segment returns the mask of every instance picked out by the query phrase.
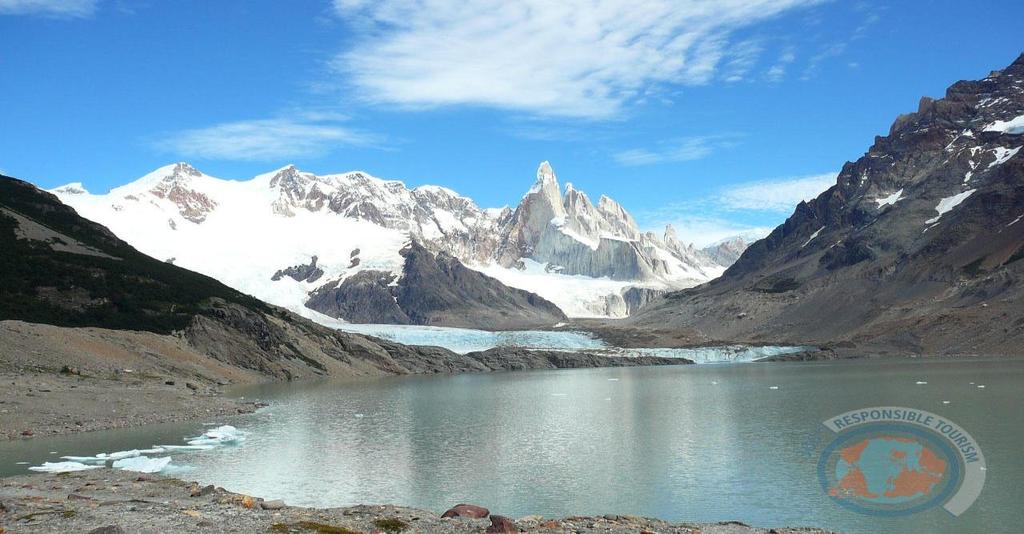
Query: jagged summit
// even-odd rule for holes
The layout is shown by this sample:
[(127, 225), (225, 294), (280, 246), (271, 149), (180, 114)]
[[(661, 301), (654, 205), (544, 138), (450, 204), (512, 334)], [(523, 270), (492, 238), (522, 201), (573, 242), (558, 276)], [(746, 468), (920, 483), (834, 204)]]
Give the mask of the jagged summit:
[[(175, 258), (176, 263), (211, 275), (276, 303), (292, 307), (316, 287), (281, 289), (291, 283), (310, 285), (309, 279), (273, 278), (275, 273), (310, 265), (310, 257), (317, 257), (316, 268), (325, 272), (317, 284), (338, 283), (364, 270), (392, 273), (388, 276), (362, 275), (375, 282), (402, 274), (400, 249), (414, 239), (435, 254), (445, 253), (514, 287), (537, 292), (573, 315), (621, 315), (631, 309), (624, 299), (626, 289), (637, 285), (649, 293), (689, 286), (716, 277), (723, 268), (691, 248), (639, 230), (633, 217), (619, 204), (603, 195), (596, 207), (586, 193), (567, 183), (563, 193), (550, 162), (540, 163), (533, 186), (515, 208), (482, 209), (472, 200), (444, 187), (427, 185), (410, 189), (401, 181), (380, 179), (362, 171), (318, 175), (289, 164), (246, 181), (225, 180), (206, 175), (186, 163), (167, 165), (105, 195), (93, 195), (71, 188), (53, 191), (87, 217), (103, 222), (128, 241), (159, 258)], [(574, 283), (594, 288), (575, 294), (564, 291), (557, 281), (564, 275), (578, 276)]]

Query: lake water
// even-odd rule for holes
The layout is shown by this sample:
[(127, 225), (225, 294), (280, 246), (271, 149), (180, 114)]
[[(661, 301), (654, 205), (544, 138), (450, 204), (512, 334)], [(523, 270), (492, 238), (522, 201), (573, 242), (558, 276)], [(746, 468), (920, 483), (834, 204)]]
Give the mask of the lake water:
[[(1024, 461), (1021, 457), (1024, 419), (1024, 361), (864, 360), (836, 362), (740, 364), (518, 372), (273, 385), (248, 389), (238, 394), (271, 401), (270, 407), (256, 414), (209, 422), (235, 424), (247, 437), (236, 445), (173, 454), (171, 474), (297, 505), (332, 506), (360, 503), (395, 503), (441, 511), (458, 502), (478, 503), (505, 515), (633, 514), (691, 521), (737, 520), (760, 526), (817, 526), (857, 532), (1008, 532), (1024, 524)], [(987, 481), (981, 497), (958, 519), (940, 509), (896, 519), (860, 515), (834, 504), (823, 492), (817, 477), (817, 461), (830, 436), (821, 421), (848, 410), (886, 404), (932, 411), (959, 424), (977, 439), (988, 461)], [(0, 474), (24, 473), (28, 462), (33, 465), (69, 454), (81, 455), (175, 443), (204, 431), (203, 424), (178, 424), (0, 444)]]

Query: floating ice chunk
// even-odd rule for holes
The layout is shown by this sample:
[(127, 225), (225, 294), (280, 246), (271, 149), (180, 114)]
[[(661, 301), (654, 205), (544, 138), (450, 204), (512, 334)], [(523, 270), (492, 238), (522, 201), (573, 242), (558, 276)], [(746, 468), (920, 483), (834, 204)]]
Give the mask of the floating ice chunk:
[(145, 473), (155, 473), (159, 472), (169, 465), (171, 461), (171, 457), (153, 458), (145, 456), (138, 456), (114, 461), (112, 467), (123, 470)]
[(234, 443), (244, 441), (244, 434), (236, 428), (230, 425), (224, 425), (209, 430), (201, 436), (191, 438), (186, 442), (190, 445), (214, 445)]
[(53, 473), (60, 473), (81, 471), (101, 468), (103, 466), (97, 465), (89, 465), (78, 462), (65, 461), (63, 462), (45, 462), (41, 465), (27, 468), (31, 471)]
[(215, 448), (215, 445), (210, 444), (208, 445), (161, 445), (160, 447), (168, 451), (177, 451), (200, 450), (210, 450)]
[(103, 464), (107, 460), (99, 458), (95, 456), (62, 456), (61, 459), (73, 462), (86, 463), (96, 463)]
[(939, 215), (926, 221), (926, 224), (931, 225), (938, 222), (941, 217), (946, 213), (950, 211), (959, 205), (976, 191), (976, 189), (972, 189), (953, 196), (942, 198), (935, 208)]
[(164, 447), (156, 447), (148, 449), (137, 449), (107, 453), (100, 453), (93, 456), (61, 456), (62, 459), (79, 462), (92, 463), (103, 463), (107, 461), (120, 460), (120, 459), (136, 457), (147, 454), (159, 454), (167, 451)]

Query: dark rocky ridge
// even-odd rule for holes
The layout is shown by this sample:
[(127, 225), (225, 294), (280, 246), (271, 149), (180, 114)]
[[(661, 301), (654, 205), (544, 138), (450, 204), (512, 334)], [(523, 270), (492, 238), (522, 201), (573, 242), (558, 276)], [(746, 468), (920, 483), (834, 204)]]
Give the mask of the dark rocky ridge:
[[(821, 343), (844, 340), (859, 348), (900, 353), (1019, 353), (1024, 337), (1024, 307), (1020, 306), (1024, 273), (1024, 224), (1014, 224), (1024, 212), (1024, 152), (1013, 153), (1024, 145), (1024, 135), (1014, 131), (986, 131), (987, 126), (1024, 115), (1024, 59), (1022, 55), (1012, 65), (979, 81), (962, 81), (951, 86), (943, 99), (922, 98), (917, 112), (898, 117), (887, 136), (877, 138), (864, 157), (844, 165), (835, 185), (810, 202), (800, 203), (795, 212), (766, 238), (751, 245), (720, 279), (693, 289), (673, 293), (627, 322), (632, 327), (686, 331), (700, 339), (760, 342)], [(937, 218), (939, 201), (973, 190), (961, 204)]]
[(361, 271), (339, 283), (335, 281), (324, 285), (313, 292), (305, 306), (327, 315), (358, 323), (415, 324), (475, 328), (495, 330), (546, 327), (565, 320), (566, 316), (557, 306), (533, 293), (506, 286), (497, 280), (465, 266), (456, 258), (444, 252), (433, 254), (414, 240), (401, 253), (404, 257), (403, 274), (396, 282), (394, 274), (378, 271)]

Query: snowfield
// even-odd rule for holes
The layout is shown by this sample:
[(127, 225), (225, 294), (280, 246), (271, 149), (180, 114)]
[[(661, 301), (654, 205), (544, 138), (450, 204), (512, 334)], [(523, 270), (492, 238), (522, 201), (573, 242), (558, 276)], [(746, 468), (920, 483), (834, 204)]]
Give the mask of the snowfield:
[[(693, 286), (718, 276), (726, 269), (708, 259), (692, 259), (697, 252), (680, 246), (670, 252), (665, 244), (649, 246), (646, 253), (667, 267), (653, 279), (625, 280), (562, 274), (526, 257), (523, 271), (497, 261), (499, 219), (510, 217), (510, 209), (480, 209), (470, 200), (445, 187), (427, 185), (409, 189), (402, 182), (378, 179), (361, 171), (319, 176), (287, 166), (245, 181), (224, 180), (204, 174), (183, 162), (160, 168), (106, 194), (92, 195), (78, 182), (52, 189), (53, 193), (85, 217), (102, 224), (143, 253), (214, 278), (238, 290), (326, 325), (340, 323), (305, 307), (309, 293), (328, 282), (341, 282), (364, 269), (393, 273), (398, 284), (405, 261), (399, 252), (414, 238), (456, 255), (466, 265), (511, 286), (538, 294), (557, 305), (570, 317), (618, 317), (628, 314), (622, 295), (627, 288), (678, 289)], [(631, 217), (613, 200), (602, 197), (600, 204), (604, 224), (623, 224), (623, 232), (639, 234)], [(314, 279), (296, 280), (288, 276), (271, 279), (279, 270), (310, 264), (314, 255), (323, 274)], [(596, 249), (596, 240), (564, 227), (560, 229), (571, 237)], [(553, 172), (545, 162), (537, 179), (557, 188)], [(626, 239), (605, 227), (598, 239)], [(558, 190), (544, 192), (557, 200)]]

